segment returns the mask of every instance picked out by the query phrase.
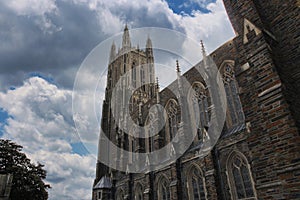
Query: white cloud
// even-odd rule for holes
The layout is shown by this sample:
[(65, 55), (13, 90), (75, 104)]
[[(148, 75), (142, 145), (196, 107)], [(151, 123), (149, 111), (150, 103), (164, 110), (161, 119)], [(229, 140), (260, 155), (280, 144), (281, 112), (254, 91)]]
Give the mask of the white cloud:
[(124, 22), (121, 21), (120, 18), (112, 14), (109, 9), (99, 9), (98, 11), (98, 15), (99, 23), (102, 28), (102, 31), (106, 34), (110, 34), (108, 35), (114, 34), (120, 31), (122, 26), (123, 26)]
[[(123, 26), (127, 22), (132, 25), (132, 29), (137, 24), (142, 25), (143, 17), (146, 22), (152, 16), (156, 16), (157, 21), (153, 21), (153, 24), (158, 23), (160, 19), (166, 18), (168, 22), (172, 24), (172, 28), (178, 30), (183, 30), (187, 36), (199, 42), (202, 40), (205, 42), (206, 49), (210, 52), (214, 50), (219, 46), (234, 36), (234, 32), (232, 28), (224, 7), (222, 0), (218, 0), (214, 3), (210, 0), (192, 0), (188, 1), (189, 4), (196, 3), (206, 8), (211, 12), (203, 13), (200, 11), (193, 11), (192, 15), (180, 15), (173, 12), (168, 5), (166, 1), (156, 0), (151, 1), (143, 0), (128, 0), (116, 1), (94, 0), (72, 0), (78, 4), (84, 4), (88, 5), (90, 9), (98, 13), (99, 23), (104, 33), (109, 34), (116, 33), (122, 30)], [(189, 54), (196, 51), (189, 49), (188, 44), (183, 43), (183, 47), (185, 50), (185, 54)], [(126, 21), (128, 16), (132, 21)], [(135, 18), (131, 18), (132, 14), (136, 16)]]
[(105, 34), (113, 34), (117, 33), (123, 29), (125, 23), (132, 23), (127, 17), (127, 15), (135, 15), (137, 21), (150, 16), (156, 16), (158, 19), (163, 15), (169, 16), (165, 13), (167, 12), (171, 14), (173, 12), (168, 7), (167, 2), (159, 0), (154, 0), (150, 1), (146, 0), (115, 0), (111, 1), (101, 0), (72, 0), (76, 4), (85, 5), (91, 10), (97, 12), (97, 15), (100, 27)]
[(6, 1), (6, 5), (13, 10), (19, 15), (43, 15), (46, 13), (55, 12), (57, 9), (56, 3), (55, 5), (56, 0), (9, 0), (11, 1)]
[[(200, 44), (200, 40), (203, 40), (206, 48), (207, 52), (211, 52), (217, 48), (225, 42), (234, 37), (234, 32), (231, 26), (230, 22), (226, 13), (224, 7), (222, 0), (217, 0), (217, 3), (211, 3), (206, 7), (212, 12), (208, 13), (195, 12), (194, 17), (186, 16), (182, 17), (179, 23), (184, 27), (186, 32), (187, 36), (191, 38)], [(200, 49), (196, 49), (192, 50), (188, 42), (183, 44), (183, 48), (186, 55), (191, 55), (191, 52), (198, 52), (198, 55), (194, 53), (195, 57), (199, 57), (201, 53)]]
[(61, 29), (63, 28), (59, 27), (52, 22), (47, 16), (47, 14), (58, 14), (58, 8), (56, 4), (56, 0), (11, 0), (9, 1), (4, 1), (4, 4), (18, 15), (28, 16), (29, 17), (33, 17), (33, 22), (34, 20), (35, 24), (39, 26), (44, 33), (52, 34), (55, 32), (63, 30)]
[[(8, 122), (11, 126), (6, 126), (6, 132), (10, 134), (11, 137), (20, 139), (21, 140), (29, 140), (33, 139), (41, 143), (35, 148), (44, 148), (51, 144), (42, 141), (44, 137), (46, 137), (56, 143), (57, 138), (63, 137), (68, 139), (71, 141), (76, 141), (74, 134), (75, 131), (72, 120), (71, 99), (72, 95), (71, 91), (58, 89), (55, 85), (49, 83), (43, 79), (38, 77), (32, 77), (24, 82), (24, 85), (14, 90), (10, 90), (5, 93), (0, 93), (0, 98), (1, 106), (9, 112), (13, 117), (8, 120)], [(20, 135), (20, 130), (26, 130)], [(36, 136), (36, 138), (31, 138), (27, 136)]]
[(36, 153), (33, 158), (35, 159), (39, 159), (41, 162), (46, 163), (46, 167), (48, 175), (47, 176), (48, 181), (51, 185), (52, 189), (50, 188), (49, 199), (72, 199), (76, 200), (91, 199), (91, 191), (93, 180), (95, 176), (95, 160), (93, 156), (89, 155), (85, 156), (81, 156), (77, 154), (63, 153), (51, 152), (42, 150)]
[(90, 199), (92, 182), (94, 177), (95, 163), (95, 156), (91, 155), (84, 156), (73, 153), (71, 143), (78, 142), (78, 139), (72, 118), (72, 92), (68, 90), (60, 89), (56, 86), (39, 77), (32, 77), (25, 81), (23, 85), (14, 90), (10, 90), (5, 93), (0, 92), (0, 105), (12, 117), (7, 120), (7, 124), (4, 127), (4, 138), (11, 139), (24, 147), (26, 153), (34, 162), (38, 161), (45, 165), (45, 169), (48, 171), (47, 180), (53, 188), (50, 191), (50, 199)]
[(95, 161), (94, 157), (90, 156), (81, 156), (77, 154), (71, 154), (67, 153), (61, 154), (48, 152), (45, 156), (45, 162), (47, 162), (50, 167), (46, 168), (51, 176), (52, 183), (51, 184), (52, 188), (49, 194), (50, 199), (75, 199), (73, 200), (81, 199), (91, 199), (91, 191), (93, 180), (95, 176)]

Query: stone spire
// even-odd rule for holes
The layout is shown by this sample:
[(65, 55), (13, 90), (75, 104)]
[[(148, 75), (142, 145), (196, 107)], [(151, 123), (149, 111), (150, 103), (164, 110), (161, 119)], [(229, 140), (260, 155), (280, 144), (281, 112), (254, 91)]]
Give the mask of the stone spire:
[(151, 98), (155, 96), (155, 90), (156, 92), (155, 83), (155, 75), (154, 60), (152, 44), (152, 42), (150, 38), (149, 33), (147, 38), (146, 45), (146, 51), (147, 63), (148, 79), (150, 83), (154, 83), (148, 88), (148, 93)]
[(122, 44), (122, 48), (129, 48), (131, 47), (131, 43), (130, 39), (129, 32), (127, 24), (126, 23), (124, 30)]
[(146, 53), (148, 58), (152, 59), (153, 57), (152, 40), (151, 42), (151, 40), (149, 36), (149, 34), (147, 39), (146, 46)]
[(111, 48), (109, 62), (111, 63), (116, 57), (116, 47), (114, 42), (113, 41)]

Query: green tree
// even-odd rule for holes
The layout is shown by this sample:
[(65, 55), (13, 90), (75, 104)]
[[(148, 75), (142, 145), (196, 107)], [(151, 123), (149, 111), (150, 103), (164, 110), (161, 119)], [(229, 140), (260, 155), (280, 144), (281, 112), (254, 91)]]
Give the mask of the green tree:
[(35, 164), (30, 161), (25, 154), (21, 152), (23, 147), (9, 140), (0, 139), (0, 171), (3, 173), (9, 173), (13, 174), (13, 179), (11, 191), (10, 198), (14, 200), (44, 200), (48, 199), (48, 194), (47, 189), (49, 189), (50, 185), (44, 183), (43, 181), (46, 177), (46, 171), (42, 168), (45, 166), (39, 163)]

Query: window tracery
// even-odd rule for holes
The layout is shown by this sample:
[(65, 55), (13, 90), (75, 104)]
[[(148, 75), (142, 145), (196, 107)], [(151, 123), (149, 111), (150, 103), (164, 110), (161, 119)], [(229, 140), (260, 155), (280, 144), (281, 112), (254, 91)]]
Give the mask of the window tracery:
[(201, 170), (194, 166), (192, 166), (188, 174), (187, 181), (188, 179), (188, 183), (187, 185), (188, 187), (189, 199), (194, 200), (206, 200), (205, 185), (205, 183)]
[(233, 65), (229, 64), (230, 63), (225, 63), (223, 66), (222, 71), (224, 86), (226, 94), (227, 102), (227, 121), (226, 119), (227, 128), (235, 126), (244, 123), (245, 119), (244, 115), (239, 96), (239, 93), (237, 83), (235, 79), (235, 75)]
[(124, 200), (125, 195), (124, 194), (123, 190), (122, 189), (118, 190), (118, 192), (116, 194), (116, 200)]
[(158, 200), (170, 200), (170, 195), (169, 182), (166, 177), (162, 176), (159, 181), (158, 184)]
[(148, 139), (146, 148), (147, 152), (149, 152), (153, 151), (153, 146), (154, 144), (153, 137), (155, 134), (155, 127), (154, 125), (155, 121), (155, 117), (154, 113), (149, 113), (149, 115), (146, 121), (146, 125), (148, 125), (148, 126), (146, 130), (147, 137)]
[(135, 200), (143, 200), (143, 192), (141, 184), (137, 184), (135, 191)]
[(176, 135), (177, 131), (177, 125), (179, 121), (178, 118), (178, 105), (176, 101), (172, 99), (172, 100), (169, 101), (166, 107), (168, 118), (168, 131), (170, 139), (170, 142), (175, 135)]
[(131, 74), (132, 80), (132, 85), (134, 89), (136, 86), (136, 68), (135, 64), (136, 66), (135, 62), (135, 60), (132, 64)]
[(234, 199), (256, 199), (255, 194), (253, 182), (249, 165), (247, 159), (240, 153), (232, 153), (234, 154), (229, 157), (227, 164), (227, 168), (228, 172), (230, 189)]
[(207, 93), (203, 84), (199, 83), (194, 83), (192, 87), (192, 96), (191, 94), (193, 109), (193, 116), (196, 124), (197, 130), (197, 139), (202, 141), (204, 132), (203, 129), (206, 127), (208, 127), (209, 118), (208, 107), (208, 100)]
[(145, 82), (145, 70), (143, 66), (141, 66), (140, 69), (140, 80), (142, 86)]

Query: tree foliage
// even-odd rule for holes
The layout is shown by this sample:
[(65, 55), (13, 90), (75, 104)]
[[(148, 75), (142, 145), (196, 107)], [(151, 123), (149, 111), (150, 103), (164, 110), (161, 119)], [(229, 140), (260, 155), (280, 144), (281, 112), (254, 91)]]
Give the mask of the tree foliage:
[(0, 172), (5, 173), (9, 173), (13, 174), (13, 179), (11, 191), (10, 198), (14, 200), (44, 200), (48, 199), (48, 194), (47, 189), (50, 188), (50, 185), (44, 183), (43, 181), (46, 177), (46, 171), (42, 168), (45, 166), (39, 163), (35, 164), (30, 161), (25, 154), (21, 152), (23, 147), (9, 140), (0, 139)]

